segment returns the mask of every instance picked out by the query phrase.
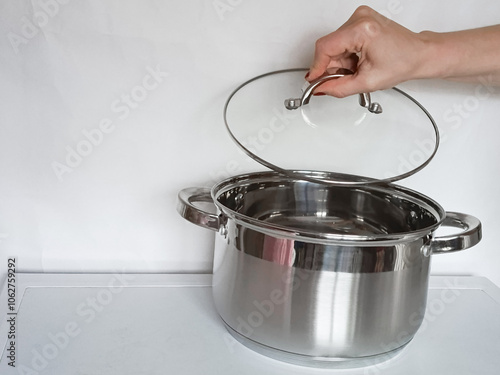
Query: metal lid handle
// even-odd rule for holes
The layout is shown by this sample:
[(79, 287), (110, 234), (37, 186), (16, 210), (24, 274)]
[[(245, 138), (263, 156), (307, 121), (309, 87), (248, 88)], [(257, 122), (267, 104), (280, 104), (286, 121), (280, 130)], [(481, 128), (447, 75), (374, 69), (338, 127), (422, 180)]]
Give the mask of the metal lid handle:
[[(355, 73), (345, 68), (337, 68), (334, 70), (328, 69), (322, 76), (311, 82), (309, 84), (304, 90), (301, 98), (290, 98), (285, 100), (285, 107), (290, 110), (296, 109), (303, 105), (307, 105), (309, 102), (315, 88), (319, 86), (327, 81)], [(382, 108), (380, 104), (375, 102), (371, 103), (371, 97), (369, 93), (359, 93), (359, 104), (373, 113), (382, 113)]]

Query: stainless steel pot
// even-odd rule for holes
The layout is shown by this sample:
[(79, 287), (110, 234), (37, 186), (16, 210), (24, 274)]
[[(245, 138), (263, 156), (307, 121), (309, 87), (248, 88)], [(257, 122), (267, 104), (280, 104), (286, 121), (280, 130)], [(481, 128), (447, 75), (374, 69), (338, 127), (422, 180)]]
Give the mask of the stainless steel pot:
[[(257, 351), (282, 360), (306, 365), (348, 367), (373, 364), (390, 358), (410, 341), (420, 326), (425, 312), (431, 254), (446, 253), (465, 249), (479, 243), (481, 236), (481, 222), (473, 216), (444, 211), (438, 203), (419, 193), (394, 184), (347, 187), (305, 181), (273, 172), (264, 172), (237, 176), (218, 183), (211, 189), (190, 188), (179, 192), (178, 212), (185, 218), (198, 225), (219, 232), (216, 237), (213, 276), (213, 297), (219, 314), (234, 338)], [(433, 235), (438, 227), (460, 227), (460, 234), (439, 237)], [(199, 203), (208, 203), (218, 208), (216, 214), (200, 208)]]

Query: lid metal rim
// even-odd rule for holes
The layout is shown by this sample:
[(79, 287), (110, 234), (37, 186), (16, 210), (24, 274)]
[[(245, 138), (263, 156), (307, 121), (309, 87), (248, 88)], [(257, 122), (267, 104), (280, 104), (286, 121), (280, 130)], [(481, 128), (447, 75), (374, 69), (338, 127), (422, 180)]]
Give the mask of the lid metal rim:
[(302, 71), (309, 71), (305, 68), (295, 68), (293, 69), (287, 69), (270, 72), (254, 77), (238, 86), (229, 96), (224, 106), (223, 115), (225, 125), (228, 132), (235, 143), (240, 147), (243, 152), (262, 165), (270, 169), (295, 178), (300, 178), (307, 181), (324, 183), (343, 186), (357, 186), (364, 185), (385, 184), (401, 180), (414, 174), (426, 167), (436, 155), (440, 142), (440, 136), (438, 126), (428, 111), (415, 99), (397, 87), (391, 89), (406, 97), (420, 108), (428, 118), (432, 124), (436, 140), (434, 149), (426, 161), (413, 169), (404, 173), (395, 176), (382, 179), (333, 172), (302, 170), (292, 170), (282, 168), (265, 160), (253, 153), (240, 142), (231, 130), (227, 118), (227, 111), (230, 101), (239, 90), (250, 83), (264, 77), (275, 74)]

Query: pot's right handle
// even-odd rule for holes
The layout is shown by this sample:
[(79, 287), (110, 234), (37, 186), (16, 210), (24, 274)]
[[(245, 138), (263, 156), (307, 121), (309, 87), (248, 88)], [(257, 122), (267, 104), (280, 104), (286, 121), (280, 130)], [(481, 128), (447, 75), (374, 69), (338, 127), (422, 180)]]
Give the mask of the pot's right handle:
[(198, 202), (211, 204), (215, 208), (211, 195), (210, 189), (208, 188), (193, 187), (181, 190), (178, 195), (177, 212), (184, 218), (190, 222), (202, 227), (218, 232), (221, 226), (221, 221), (218, 215), (208, 212), (195, 205)]
[(476, 217), (462, 213), (452, 212), (446, 212), (446, 216), (441, 225), (445, 227), (450, 227), (459, 228), (463, 231), (457, 234), (442, 236), (433, 238), (430, 247), (431, 253), (436, 254), (452, 252), (463, 250), (471, 247), (477, 244), (481, 240), (482, 234), (481, 222)]

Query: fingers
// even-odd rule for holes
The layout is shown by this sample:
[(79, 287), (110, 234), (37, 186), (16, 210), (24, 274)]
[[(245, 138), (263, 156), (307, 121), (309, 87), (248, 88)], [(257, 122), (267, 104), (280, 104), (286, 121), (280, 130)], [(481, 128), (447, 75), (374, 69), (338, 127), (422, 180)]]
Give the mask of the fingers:
[(333, 64), (360, 51), (361, 47), (355, 39), (356, 35), (352, 30), (360, 17), (365, 17), (375, 11), (370, 8), (365, 6), (360, 6), (351, 16), (338, 30), (327, 35), (321, 38), (316, 41), (314, 59), (309, 72), (308, 79), (313, 80), (319, 77), (329, 67), (343, 67), (355, 71), (357, 66), (352, 64), (353, 58), (349, 59), (348, 64), (340, 66)]
[(317, 93), (322, 93), (336, 97), (341, 98), (356, 94), (363, 92), (369, 92), (369, 91), (363, 81), (355, 74), (354, 75), (344, 76), (334, 80), (328, 81), (318, 87), (315, 91)]
[(343, 58), (338, 61), (339, 65), (333, 65), (333, 64), (329, 67), (339, 67), (347, 69), (353, 72), (357, 72), (359, 57), (355, 54), (349, 54), (349, 55), (344, 58)]
[[(331, 60), (326, 68), (321, 70), (321, 74), (328, 70), (330, 68), (336, 68), (334, 69), (336, 72), (337, 68), (344, 68), (349, 70), (353, 72), (356, 72), (358, 60), (360, 60), (356, 54), (351, 54), (346, 57), (339, 58), (338, 60)], [(314, 94), (323, 93), (327, 93), (331, 95), (337, 96), (342, 95), (335, 89), (336, 83), (333, 82), (339, 79), (335, 79), (331, 81), (327, 81), (328, 85), (324, 84), (321, 85), (314, 90)], [(305, 78), (310, 81), (311, 81), (318, 77), (312, 78), (312, 80), (309, 75)], [(336, 94), (332, 94), (330, 91), (334, 92)]]
[(405, 81), (426, 76), (422, 71), (422, 54), (428, 47), (423, 39), (406, 28), (387, 18), (368, 7), (364, 6), (358, 8), (347, 22), (334, 32), (321, 38), (316, 42), (314, 59), (308, 77), (309, 82), (316, 79), (324, 73), (327, 68), (336, 67), (341, 67), (349, 69), (355, 72), (354, 76), (343, 77), (324, 84), (316, 89), (315, 93), (321, 92), (338, 97), (342, 97), (358, 93), (386, 89)]
[(331, 62), (336, 60), (344, 51), (337, 49), (335, 44), (331, 45), (330, 39), (335, 39), (333, 33), (319, 39), (316, 42), (314, 58), (312, 66), (310, 67), (308, 79), (313, 80), (317, 78), (324, 73), (327, 68), (331, 66)]
[(314, 59), (309, 71), (308, 81), (310, 81), (317, 78), (323, 74), (327, 68), (334, 67), (340, 67), (355, 71), (357, 70), (357, 66), (358, 58), (357, 53), (361, 52), (361, 44), (354, 38), (357, 38), (358, 33), (353, 33), (348, 29), (339, 30), (319, 39), (316, 44)]
[(340, 67), (355, 71), (357, 66), (358, 57), (354, 48), (347, 48), (346, 39), (339, 35), (330, 34), (327, 37), (319, 39), (316, 44), (315, 54), (313, 63), (310, 68), (309, 73), (308, 80), (314, 80), (323, 74), (327, 68), (336, 67)]
[[(366, 56), (369, 50), (373, 50), (370, 45), (374, 36), (379, 33), (380, 29), (375, 15), (381, 16), (372, 9), (365, 6), (360, 6), (353, 14), (338, 30), (317, 40), (315, 47), (314, 59), (307, 78), (310, 82), (323, 74), (327, 68), (334, 67), (341, 67), (357, 72), (359, 68), (359, 61), (358, 54)], [(345, 96), (361, 92), (361, 89), (366, 90), (366, 84), (361, 83), (364, 73), (361, 78), (357, 74), (352, 77), (348, 77), (331, 82), (315, 91), (322, 92), (339, 97)]]

